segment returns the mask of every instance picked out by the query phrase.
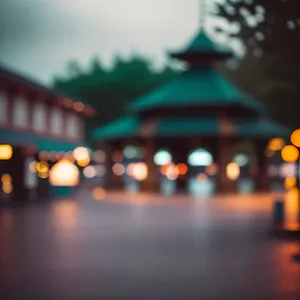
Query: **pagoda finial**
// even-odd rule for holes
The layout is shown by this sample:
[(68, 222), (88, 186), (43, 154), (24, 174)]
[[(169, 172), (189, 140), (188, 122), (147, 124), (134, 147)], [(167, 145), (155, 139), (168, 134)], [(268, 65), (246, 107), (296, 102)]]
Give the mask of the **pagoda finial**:
[(206, 0), (200, 0), (200, 19), (199, 17), (200, 25), (200, 31), (204, 31), (205, 22), (206, 16)]

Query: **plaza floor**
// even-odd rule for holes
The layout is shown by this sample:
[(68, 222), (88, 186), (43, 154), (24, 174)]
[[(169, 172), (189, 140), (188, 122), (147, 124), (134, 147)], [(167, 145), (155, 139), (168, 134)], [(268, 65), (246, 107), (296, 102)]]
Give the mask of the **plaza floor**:
[[(231, 195), (220, 197), (194, 197), (183, 195), (168, 197), (156, 196), (148, 194), (132, 194), (110, 193), (97, 200), (93, 199), (91, 190), (84, 190), (77, 193), (73, 199), (45, 203), (39, 202), (21, 206), (2, 209), (0, 213), (0, 299), (147, 299), (275, 299), (300, 299), (300, 265), (291, 261), (291, 255), (300, 250), (300, 243), (275, 240), (270, 237), (271, 212), (274, 198), (282, 195)], [(290, 219), (294, 216), (294, 204), (290, 202), (288, 212)]]

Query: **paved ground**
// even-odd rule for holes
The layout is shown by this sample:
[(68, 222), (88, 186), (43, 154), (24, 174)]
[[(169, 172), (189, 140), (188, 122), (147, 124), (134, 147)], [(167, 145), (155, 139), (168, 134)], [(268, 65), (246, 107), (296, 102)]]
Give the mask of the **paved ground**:
[(240, 299), (262, 300), (271, 299), (300, 299), (300, 265), (294, 264), (290, 258), (292, 254), (300, 249), (300, 243), (275, 241), (269, 238), (268, 233), (270, 222), (271, 197), (261, 196), (228, 197), (213, 199), (194, 199), (178, 196), (175, 200), (163, 198), (154, 199), (147, 195), (136, 196), (110, 195), (101, 201), (93, 201), (85, 191), (78, 195), (76, 200), (41, 203), (0, 211), (0, 299), (41, 299), (45, 300), (68, 299), (173, 299)]

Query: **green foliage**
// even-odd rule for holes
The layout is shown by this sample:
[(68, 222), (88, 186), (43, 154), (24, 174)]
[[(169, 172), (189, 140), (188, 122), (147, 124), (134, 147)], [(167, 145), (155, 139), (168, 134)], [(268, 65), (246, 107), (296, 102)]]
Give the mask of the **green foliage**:
[[(273, 115), (279, 120), (293, 127), (300, 126), (300, 120), (299, 116), (300, 106), (300, 87), (299, 83), (300, 73), (300, 4), (299, 0), (225, 0), (219, 1), (216, 5), (216, 10), (217, 14), (227, 20), (229, 25), (234, 25), (239, 29), (236, 33), (228, 32), (230, 36), (240, 39), (245, 47), (245, 56), (241, 61), (237, 70), (233, 71), (227, 70), (225, 71), (233, 80), (252, 94), (266, 103), (269, 107)], [(218, 31), (223, 31), (219, 27)]]
[(90, 70), (84, 72), (78, 68), (76, 64), (71, 63), (72, 68), (68, 67), (70, 77), (65, 79), (57, 78), (54, 81), (54, 86), (58, 89), (64, 92), (71, 97), (82, 99), (89, 103), (96, 111), (96, 115), (93, 119), (88, 121), (88, 130), (95, 126), (102, 125), (123, 115), (126, 109), (126, 104), (143, 94), (159, 86), (172, 79), (176, 73), (172, 68), (166, 67), (159, 71), (154, 71), (150, 61), (142, 57), (135, 56), (128, 60), (117, 57), (112, 68), (110, 69), (103, 67), (98, 58), (93, 58), (91, 64)]

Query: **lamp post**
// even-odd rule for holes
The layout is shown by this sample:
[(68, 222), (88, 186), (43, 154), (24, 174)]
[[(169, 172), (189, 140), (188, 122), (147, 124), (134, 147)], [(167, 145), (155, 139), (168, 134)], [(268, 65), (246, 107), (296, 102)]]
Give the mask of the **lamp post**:
[[(300, 143), (300, 129), (296, 129), (292, 134), (290, 138), (291, 142), (297, 150), (298, 152), (297, 156), (298, 156), (295, 162), (296, 164), (296, 181), (297, 190), (298, 210), (298, 216), (297, 220), (300, 225), (300, 161), (299, 157)], [(292, 257), (294, 261), (299, 262), (300, 262), (300, 252), (296, 253), (292, 256)], [(299, 229), (300, 231), (300, 226)]]
[(297, 147), (298, 153), (298, 158), (296, 161), (296, 184), (298, 191), (297, 195), (298, 197), (298, 223), (300, 223), (300, 161), (299, 157), (300, 143), (300, 129), (296, 129), (292, 134), (290, 138), (291, 141), (294, 146)]

